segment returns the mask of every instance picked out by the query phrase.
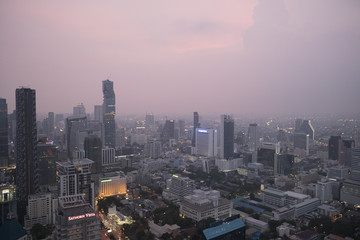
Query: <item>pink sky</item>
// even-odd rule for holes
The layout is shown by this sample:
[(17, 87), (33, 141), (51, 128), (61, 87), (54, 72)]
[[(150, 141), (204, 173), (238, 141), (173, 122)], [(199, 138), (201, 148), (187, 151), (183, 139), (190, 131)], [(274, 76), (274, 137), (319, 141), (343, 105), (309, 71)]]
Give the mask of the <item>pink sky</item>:
[(37, 109), (39, 113), (54, 112), (71, 112), (73, 106), (83, 102), (88, 113), (93, 112), (93, 106), (102, 104), (101, 82), (111, 74), (110, 80), (114, 81), (117, 114), (142, 113), (149, 112), (175, 114), (197, 112), (212, 114), (230, 113), (239, 114), (245, 113), (350, 112), (358, 109), (360, 82), (360, 2), (356, 0), (342, 1), (329, 0), (219, 1), (170, 1), (160, 0), (142, 1), (66, 1), (0, 1), (0, 97), (7, 99), (9, 112), (15, 108), (15, 89), (21, 86), (34, 88), (37, 92)]

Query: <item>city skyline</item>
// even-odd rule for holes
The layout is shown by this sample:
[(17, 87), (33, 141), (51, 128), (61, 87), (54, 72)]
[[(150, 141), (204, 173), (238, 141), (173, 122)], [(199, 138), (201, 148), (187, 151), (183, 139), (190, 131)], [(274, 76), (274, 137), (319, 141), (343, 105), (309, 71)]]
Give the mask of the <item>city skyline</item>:
[(78, 103), (84, 103), (87, 113), (92, 113), (95, 105), (102, 105), (101, 81), (108, 79), (113, 81), (116, 98), (116, 112), (120, 115), (150, 112), (158, 114), (180, 114), (198, 111), (203, 115), (211, 114), (270, 113), (278, 114), (291, 113), (351, 113), (357, 109), (360, 69), (360, 3), (356, 1), (320, 1), (308, 3), (301, 1), (279, 0), (270, 2), (264, 1), (247, 1), (209, 4), (205, 1), (173, 3), (162, 2), (156, 5), (151, 2), (141, 4), (126, 2), (92, 3), (64, 1), (57, 3), (39, 1), (25, 2), (1, 2), (0, 7), (0, 28), (4, 35), (0, 40), (0, 50), (1, 54), (0, 75), (1, 82), (0, 97), (7, 100), (9, 114), (15, 109), (15, 89), (21, 86), (27, 86), (37, 90), (37, 113), (69, 113)]

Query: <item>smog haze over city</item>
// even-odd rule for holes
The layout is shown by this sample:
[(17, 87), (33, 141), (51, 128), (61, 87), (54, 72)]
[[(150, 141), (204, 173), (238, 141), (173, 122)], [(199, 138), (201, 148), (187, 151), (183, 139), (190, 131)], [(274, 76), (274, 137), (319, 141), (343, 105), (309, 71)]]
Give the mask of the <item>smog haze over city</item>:
[(360, 0), (199, 0), (167, 1), (163, 0), (129, 1), (120, 0), (94, 1), (2, 0), (0, 4), (0, 239), (17, 240), (35, 239), (156, 240), (277, 240), (281, 239), (304, 240), (359, 240), (360, 234)]
[(1, 83), (0, 96), (7, 98), (10, 111), (15, 108), (14, 91), (21, 86), (37, 89), (37, 113), (71, 112), (73, 106), (82, 102), (89, 112), (93, 106), (102, 102), (101, 81), (108, 78), (113, 81), (116, 97), (116, 111), (120, 114), (141, 114), (148, 112), (167, 114), (185, 114), (197, 110), (205, 114), (216, 114), (223, 112), (235, 114), (254, 113), (351, 113), (358, 108), (360, 83), (360, 2), (355, 0), (343, 1), (303, 1), (299, 0), (249, 1), (146, 1), (141, 3), (132, 1), (55, 1), (1, 1), (0, 6), (0, 51), (1, 55), (0, 74)]

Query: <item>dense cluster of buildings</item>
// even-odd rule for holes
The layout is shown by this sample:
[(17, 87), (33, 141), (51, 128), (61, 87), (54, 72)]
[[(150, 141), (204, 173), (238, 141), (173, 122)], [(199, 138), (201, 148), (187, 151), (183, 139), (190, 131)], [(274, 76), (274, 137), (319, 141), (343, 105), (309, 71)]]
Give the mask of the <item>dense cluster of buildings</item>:
[[(208, 120), (202, 119), (198, 112), (194, 112), (190, 122), (180, 119), (156, 119), (153, 114), (146, 114), (145, 120), (127, 119), (118, 124), (115, 118), (115, 93), (112, 80), (102, 81), (103, 104), (94, 106), (94, 114), (88, 114), (83, 104), (76, 105), (70, 115), (49, 113), (42, 121), (37, 121), (35, 89), (26, 88), (16, 89), (16, 110), (9, 115), (5, 98), (0, 101), (0, 225), (14, 224), (14, 217), (28, 233), (35, 224), (56, 226), (51, 236), (55, 239), (100, 239), (100, 217), (95, 210), (98, 199), (114, 196), (124, 196), (131, 201), (141, 199), (141, 193), (153, 194), (152, 189), (160, 189), (159, 198), (176, 204), (182, 217), (191, 219), (196, 222), (210, 218), (215, 220), (202, 232), (205, 239), (219, 239), (223, 236), (231, 236), (235, 239), (242, 239), (251, 232), (263, 232), (269, 229), (267, 220), (294, 221), (322, 216), (337, 218), (341, 211), (339, 206), (360, 207), (360, 159), (359, 130), (346, 129), (341, 136), (319, 126), (319, 138), (316, 134), (312, 123), (309, 119), (292, 119), (287, 128), (281, 128), (272, 120), (255, 124), (252, 118), (241, 126), (236, 125), (238, 119), (226, 114), (221, 115), (219, 119)], [(228, 200), (224, 196), (238, 196), (241, 188), (250, 184), (261, 185), (250, 201), (247, 191), (241, 204)], [(128, 207), (141, 216), (150, 217), (155, 206), (149, 201), (138, 204), (149, 208)], [(178, 230), (178, 226), (167, 226), (167, 230), (152, 223), (152, 227), (158, 234)], [(213, 174), (220, 173), (237, 184), (210, 177), (199, 180), (200, 176), (220, 176)], [(236, 210), (236, 206), (253, 210), (262, 216), (246, 215), (244, 211)], [(288, 234), (293, 227), (279, 226), (279, 234)], [(262, 212), (257, 209), (267, 209), (267, 215)], [(121, 219), (124, 214), (116, 213)], [(245, 232), (245, 226), (252, 230)], [(349, 126), (356, 128), (352, 121)]]

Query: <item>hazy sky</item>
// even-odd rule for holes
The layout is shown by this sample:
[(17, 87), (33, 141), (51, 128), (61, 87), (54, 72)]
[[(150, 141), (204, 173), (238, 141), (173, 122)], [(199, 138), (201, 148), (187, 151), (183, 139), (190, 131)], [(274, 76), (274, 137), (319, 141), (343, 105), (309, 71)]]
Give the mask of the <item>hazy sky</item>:
[(60, 1), (36, 0), (29, 1), (3, 0), (0, 5), (0, 97), (7, 99), (9, 112), (15, 108), (15, 89), (21, 86), (36, 88), (38, 113), (55, 112), (72, 112), (72, 107), (83, 101), (88, 113), (92, 113), (95, 105), (102, 104), (102, 81), (108, 78), (114, 82), (117, 115), (133, 113), (143, 114), (147, 112), (162, 113), (190, 113), (197, 111), (203, 114), (226, 113), (317, 113), (360, 112), (360, 0), (288, 0), (238, 1), (193, 0), (171, 1), (166, 0), (126, 1), (114, 0), (102, 1), (80, 0), (76, 1), (64, 0)]

